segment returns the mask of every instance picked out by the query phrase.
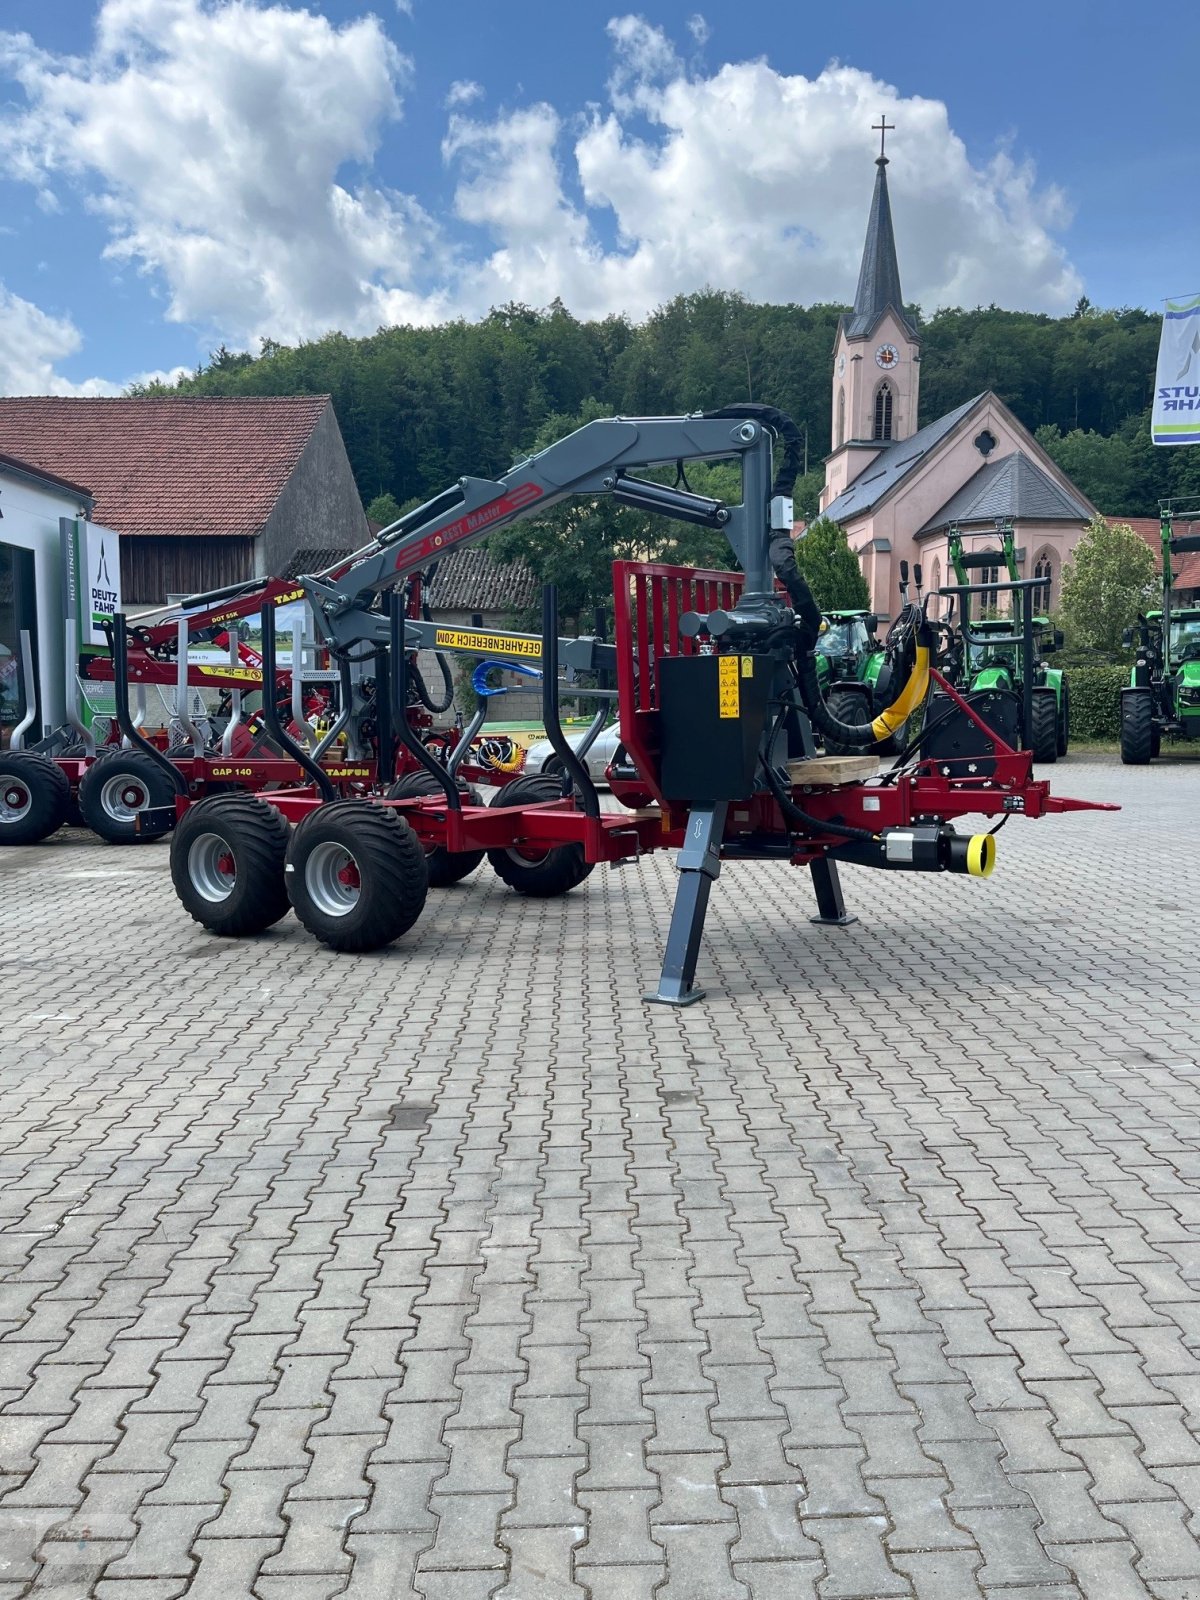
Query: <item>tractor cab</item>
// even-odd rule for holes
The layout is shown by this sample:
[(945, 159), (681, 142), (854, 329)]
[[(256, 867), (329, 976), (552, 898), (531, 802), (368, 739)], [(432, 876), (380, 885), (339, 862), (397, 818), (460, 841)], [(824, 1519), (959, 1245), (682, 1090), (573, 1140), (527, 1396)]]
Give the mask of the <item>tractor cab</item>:
[(822, 682), (861, 681), (869, 657), (883, 648), (876, 635), (878, 620), (875, 614), (860, 610), (834, 610), (824, 614), (821, 631), (816, 644), (818, 674)]

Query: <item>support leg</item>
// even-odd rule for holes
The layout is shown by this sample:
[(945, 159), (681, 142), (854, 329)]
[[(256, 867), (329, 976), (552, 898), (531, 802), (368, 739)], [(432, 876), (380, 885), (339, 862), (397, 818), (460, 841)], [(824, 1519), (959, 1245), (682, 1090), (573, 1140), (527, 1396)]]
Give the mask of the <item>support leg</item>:
[(852, 924), (858, 921), (857, 917), (846, 912), (836, 863), (824, 858), (811, 862), (810, 869), (818, 906), (818, 915), (809, 918), (813, 924), (843, 926)]
[(702, 998), (705, 991), (692, 987), (711, 885), (720, 872), (719, 851), (729, 802), (722, 801), (694, 808), (689, 817), (685, 842), (678, 857), (680, 875), (657, 992), (643, 996), (648, 1002), (679, 1006), (687, 1005)]

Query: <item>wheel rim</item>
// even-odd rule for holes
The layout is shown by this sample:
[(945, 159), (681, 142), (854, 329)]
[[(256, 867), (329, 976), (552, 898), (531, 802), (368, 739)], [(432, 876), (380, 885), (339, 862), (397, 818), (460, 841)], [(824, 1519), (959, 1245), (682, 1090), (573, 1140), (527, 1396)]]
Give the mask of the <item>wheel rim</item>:
[(304, 865), (304, 879), (307, 892), (316, 909), (329, 917), (344, 917), (354, 910), (360, 900), (361, 884), (359, 866), (351, 851), (336, 841), (322, 841), (311, 851)]
[(136, 777), (127, 772), (109, 778), (101, 787), (100, 805), (106, 816), (116, 823), (132, 823), (148, 803), (148, 797), (144, 784)]
[(197, 836), (189, 848), (187, 865), (189, 878), (198, 894), (208, 902), (217, 904), (228, 900), (236, 885), (237, 875), (235, 858), (227, 841), (213, 832)]
[(30, 790), (21, 782), (13, 778), (7, 778), (0, 789), (0, 822), (12, 824), (22, 820), (28, 813), (32, 805), (32, 796)]

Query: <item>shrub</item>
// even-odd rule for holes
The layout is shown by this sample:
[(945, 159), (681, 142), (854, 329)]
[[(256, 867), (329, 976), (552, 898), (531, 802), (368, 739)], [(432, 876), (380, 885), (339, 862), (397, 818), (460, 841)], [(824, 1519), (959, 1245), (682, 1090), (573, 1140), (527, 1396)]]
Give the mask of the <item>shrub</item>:
[(1088, 739), (1117, 740), (1119, 736), (1119, 718), (1120, 690), (1129, 684), (1129, 667), (1098, 665), (1071, 669), (1069, 673), (1070, 697), (1070, 734), (1073, 739)]

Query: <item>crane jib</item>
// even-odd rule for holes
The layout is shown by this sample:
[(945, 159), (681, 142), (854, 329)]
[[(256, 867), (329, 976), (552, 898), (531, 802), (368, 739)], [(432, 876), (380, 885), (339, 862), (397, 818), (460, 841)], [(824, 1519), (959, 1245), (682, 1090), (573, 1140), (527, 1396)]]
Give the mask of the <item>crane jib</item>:
[(535, 483), (527, 482), (515, 487), (503, 495), (429, 534), (415, 544), (406, 543), (398, 553), (395, 562), (395, 571), (408, 570), (421, 565), (422, 561), (459, 542), (478, 533), (492, 523), (502, 520), (542, 497), (543, 489)]

